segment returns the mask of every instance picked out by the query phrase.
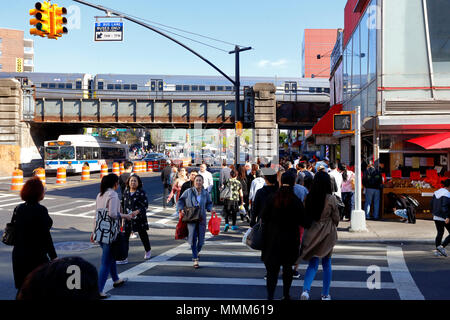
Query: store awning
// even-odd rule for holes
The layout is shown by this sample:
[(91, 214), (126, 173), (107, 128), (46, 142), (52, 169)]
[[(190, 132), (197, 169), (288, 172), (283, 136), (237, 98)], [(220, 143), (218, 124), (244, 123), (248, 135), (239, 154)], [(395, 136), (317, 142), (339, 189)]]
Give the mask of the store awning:
[(334, 132), (333, 128), (334, 114), (340, 113), (342, 111), (343, 105), (341, 104), (337, 104), (332, 106), (329, 110), (319, 121), (312, 129), (312, 134), (325, 134), (332, 135)]
[(441, 133), (437, 134), (424, 136), (408, 140), (406, 141), (418, 145), (426, 149), (450, 149), (450, 132), (444, 132), (446, 133)]

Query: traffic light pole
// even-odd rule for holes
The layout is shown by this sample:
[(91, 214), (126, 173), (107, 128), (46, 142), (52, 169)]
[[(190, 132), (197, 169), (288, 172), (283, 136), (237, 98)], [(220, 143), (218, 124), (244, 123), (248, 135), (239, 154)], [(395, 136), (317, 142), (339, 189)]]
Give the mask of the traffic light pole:
[(241, 48), (239, 46), (235, 46), (235, 50), (228, 53), (231, 54), (235, 54), (235, 165), (240, 163), (239, 159), (240, 155), (240, 134), (238, 134), (237, 125), (238, 122), (242, 121), (240, 111), (241, 110), (240, 105), (240, 52), (249, 50), (253, 49), (251, 47)]

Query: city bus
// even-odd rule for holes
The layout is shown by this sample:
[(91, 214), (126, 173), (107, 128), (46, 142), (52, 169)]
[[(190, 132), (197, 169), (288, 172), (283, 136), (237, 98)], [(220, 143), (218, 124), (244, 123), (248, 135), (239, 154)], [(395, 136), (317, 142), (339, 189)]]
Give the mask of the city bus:
[(65, 167), (67, 173), (81, 173), (83, 166), (87, 164), (90, 168), (90, 172), (96, 171), (100, 171), (102, 164), (107, 164), (109, 170), (112, 168), (114, 162), (122, 162), (128, 160), (128, 145), (112, 142), (101, 138), (88, 135), (60, 135), (57, 140), (49, 141), (45, 141), (44, 145), (45, 151), (45, 168), (46, 172), (56, 172), (59, 167)]

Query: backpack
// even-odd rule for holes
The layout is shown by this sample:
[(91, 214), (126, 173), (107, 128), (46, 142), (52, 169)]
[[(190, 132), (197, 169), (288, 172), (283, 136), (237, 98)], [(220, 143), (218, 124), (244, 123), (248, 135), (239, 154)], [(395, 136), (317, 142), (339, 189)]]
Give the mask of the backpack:
[(224, 186), (220, 191), (220, 199), (228, 200), (232, 199), (232, 193), (230, 180), (227, 180)]

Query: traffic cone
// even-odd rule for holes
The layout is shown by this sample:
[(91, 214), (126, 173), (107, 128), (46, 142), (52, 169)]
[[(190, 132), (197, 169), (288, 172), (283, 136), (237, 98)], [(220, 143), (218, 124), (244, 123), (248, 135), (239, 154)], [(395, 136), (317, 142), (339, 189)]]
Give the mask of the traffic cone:
[(17, 169), (13, 172), (12, 176), (11, 191), (21, 191), (23, 187), (24, 184), (23, 179), (23, 171), (19, 169)]
[(101, 173), (100, 178), (102, 178), (107, 175), (108, 175), (108, 168), (107, 164), (102, 164), (101, 167)]
[(82, 173), (81, 180), (84, 181), (90, 180), (90, 167), (85, 165), (82, 169)]
[(147, 164), (147, 172), (153, 172), (153, 165), (152, 161), (148, 161)]
[(59, 184), (65, 184), (67, 182), (66, 177), (66, 169), (63, 167), (59, 167), (57, 170), (57, 178), (56, 183)]
[(44, 186), (44, 188), (46, 184), (46, 180), (45, 169), (41, 168), (38, 168), (33, 171), (35, 176), (39, 177), (39, 179), (40, 179)]
[(117, 174), (115, 175), (120, 176), (120, 167), (119, 163), (115, 162), (113, 164), (113, 168), (112, 173)]
[(121, 161), (119, 168), (119, 174), (122, 175), (125, 171), (124, 167), (124, 163), (122, 162)]

